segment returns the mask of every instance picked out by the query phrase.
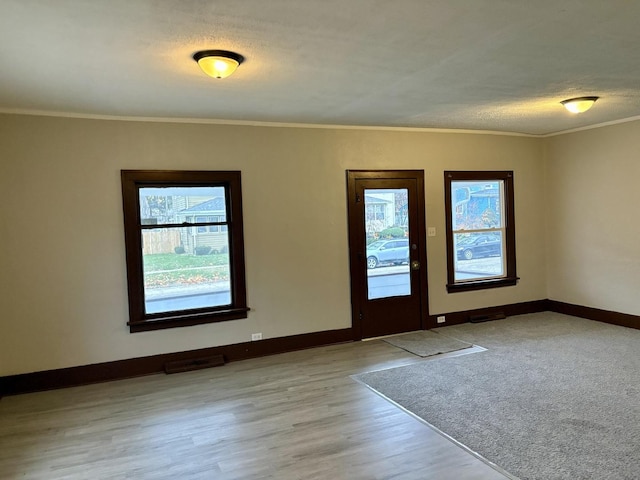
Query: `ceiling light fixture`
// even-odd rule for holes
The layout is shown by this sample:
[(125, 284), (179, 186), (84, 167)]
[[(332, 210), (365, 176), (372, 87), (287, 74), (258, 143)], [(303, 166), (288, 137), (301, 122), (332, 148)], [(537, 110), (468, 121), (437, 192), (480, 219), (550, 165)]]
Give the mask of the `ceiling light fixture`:
[(207, 50), (196, 52), (192, 57), (198, 64), (204, 73), (214, 78), (224, 78), (230, 76), (244, 60), (243, 56), (233, 52), (222, 50)]
[(585, 97), (581, 97), (569, 99), (560, 102), (569, 112), (576, 113), (582, 113), (590, 109), (599, 97), (595, 96), (589, 96)]

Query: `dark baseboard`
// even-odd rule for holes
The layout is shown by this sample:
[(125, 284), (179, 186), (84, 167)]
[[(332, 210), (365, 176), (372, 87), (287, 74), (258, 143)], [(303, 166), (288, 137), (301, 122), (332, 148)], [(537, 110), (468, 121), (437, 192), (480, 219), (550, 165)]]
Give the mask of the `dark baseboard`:
[(571, 304), (553, 300), (547, 300), (549, 311), (560, 313), (602, 322), (636, 329), (640, 329), (640, 316), (610, 311), (589, 307)]
[[(506, 317), (511, 316), (532, 313), (541, 312), (549, 310), (546, 299), (541, 300), (491, 307), (433, 315), (429, 315), (429, 328), (444, 327), (444, 326), (460, 324), (469, 322), (470, 317), (489, 316), (504, 314)], [(445, 315), (446, 322), (441, 324), (437, 324), (437, 316)]]
[(351, 328), (304, 334), (217, 347), (128, 359), (103, 363), (0, 377), (0, 397), (10, 395), (97, 383), (164, 372), (166, 363), (184, 361), (190, 359), (223, 355), (225, 362), (242, 360), (326, 345), (353, 341), (353, 333)]
[[(164, 372), (166, 363), (185, 361), (191, 359), (222, 355), (225, 362), (242, 360), (326, 345), (350, 342), (354, 340), (352, 328), (342, 329), (297, 335), (175, 353), (163, 354), (75, 367), (0, 377), (0, 397), (10, 395), (90, 384)], [(614, 312), (545, 299), (541, 300), (463, 311), (445, 313), (447, 323), (437, 324), (437, 315), (430, 315), (428, 321), (430, 328), (466, 323), (474, 316), (490, 316), (502, 314), (509, 316), (548, 311), (556, 312), (616, 325), (640, 329), (640, 316)]]

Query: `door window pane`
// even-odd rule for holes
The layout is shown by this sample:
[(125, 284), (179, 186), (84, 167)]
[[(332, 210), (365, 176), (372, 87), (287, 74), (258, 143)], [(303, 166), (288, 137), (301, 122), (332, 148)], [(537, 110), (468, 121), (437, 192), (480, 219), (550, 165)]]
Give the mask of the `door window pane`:
[(408, 189), (365, 189), (364, 193), (365, 207), (365, 228), (367, 268), (368, 299), (372, 299), (411, 295), (411, 287), (409, 267), (409, 254)]

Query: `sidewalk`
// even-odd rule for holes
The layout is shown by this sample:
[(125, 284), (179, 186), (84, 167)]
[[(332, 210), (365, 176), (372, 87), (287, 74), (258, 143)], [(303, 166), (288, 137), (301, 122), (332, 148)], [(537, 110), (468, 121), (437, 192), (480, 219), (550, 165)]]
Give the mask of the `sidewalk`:
[(230, 290), (230, 283), (228, 280), (218, 282), (198, 284), (196, 285), (184, 285), (165, 287), (150, 288), (145, 290), (145, 296), (146, 300), (163, 299), (175, 298), (188, 296), (203, 295), (228, 291)]
[(396, 266), (381, 266), (374, 269), (368, 269), (367, 272), (368, 277), (387, 275), (394, 275), (398, 274), (409, 273), (410, 269), (409, 270), (409, 265), (398, 265)]
[[(166, 299), (223, 292), (231, 290), (229, 280), (217, 282), (200, 284), (194, 285), (182, 285), (166, 287), (161, 287), (149, 288), (145, 290), (145, 300)], [(367, 273), (369, 277), (374, 277), (386, 275), (393, 275), (409, 273), (409, 265), (400, 265), (398, 266), (384, 266), (373, 269), (368, 269)]]

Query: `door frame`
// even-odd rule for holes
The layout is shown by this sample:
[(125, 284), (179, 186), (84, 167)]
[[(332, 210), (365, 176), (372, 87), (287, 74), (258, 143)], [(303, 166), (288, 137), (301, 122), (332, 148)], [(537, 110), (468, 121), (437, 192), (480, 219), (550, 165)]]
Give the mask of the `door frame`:
[(411, 260), (417, 259), (420, 263), (419, 275), (420, 329), (425, 330), (430, 328), (429, 315), (429, 309), (427, 264), (426, 217), (424, 178), (424, 170), (346, 170), (348, 223), (350, 279), (350, 286), (352, 313), (352, 331), (354, 340), (363, 340), (363, 323), (360, 313), (367, 294), (367, 287), (366, 282), (358, 281), (358, 275), (367, 274), (366, 257), (363, 251), (363, 245), (359, 244), (358, 237), (352, 234), (350, 225), (356, 225), (360, 220), (356, 210), (352, 205), (356, 203), (357, 185), (357, 180), (415, 180), (418, 194), (417, 209), (418, 223), (415, 228), (418, 234), (417, 245), (417, 258), (412, 255)]

